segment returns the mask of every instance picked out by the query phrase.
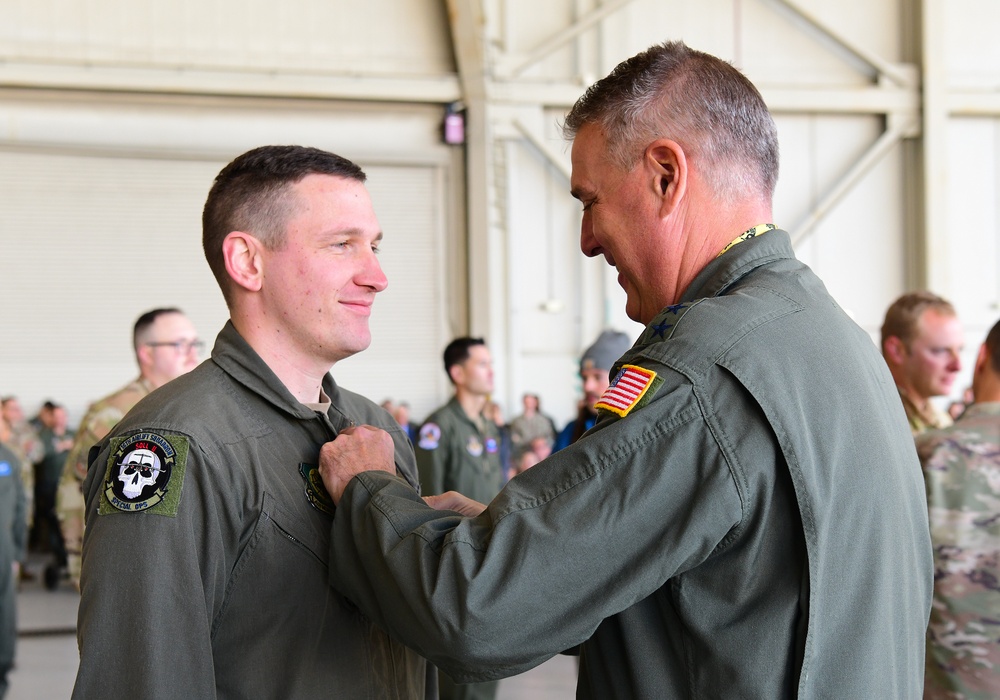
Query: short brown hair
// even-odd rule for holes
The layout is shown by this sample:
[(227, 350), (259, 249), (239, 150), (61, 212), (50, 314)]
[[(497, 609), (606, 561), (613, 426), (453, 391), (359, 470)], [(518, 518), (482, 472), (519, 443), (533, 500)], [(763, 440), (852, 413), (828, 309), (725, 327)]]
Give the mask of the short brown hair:
[(230, 294), (229, 280), (223, 258), (222, 243), (231, 231), (242, 231), (252, 234), (269, 250), (280, 249), (284, 242), (284, 230), (294, 202), (289, 196), (289, 187), (311, 174), (324, 174), (364, 182), (367, 176), (358, 165), (338, 155), (315, 148), (298, 146), (263, 146), (249, 151), (237, 157), (218, 174), (208, 195), (203, 212), (203, 247), (206, 259), (228, 303)]
[(918, 291), (905, 294), (893, 302), (887, 310), (881, 330), (881, 341), (883, 349), (886, 341), (889, 337), (898, 337), (908, 349), (917, 332), (917, 326), (922, 315), (926, 310), (931, 309), (944, 316), (957, 316), (956, 312), (952, 304), (943, 298), (929, 291)]

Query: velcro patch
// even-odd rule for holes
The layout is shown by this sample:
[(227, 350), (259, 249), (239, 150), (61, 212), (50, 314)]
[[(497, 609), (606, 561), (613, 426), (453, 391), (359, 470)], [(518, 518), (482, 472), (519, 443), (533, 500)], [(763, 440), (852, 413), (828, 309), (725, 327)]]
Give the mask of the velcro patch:
[(305, 493), (307, 499), (314, 508), (332, 517), (335, 513), (335, 506), (326, 489), (317, 466), (305, 463), (299, 463), (299, 472), (306, 484)]
[(435, 450), (439, 445), (441, 434), (441, 430), (439, 426), (433, 423), (426, 423), (420, 429), (418, 447), (427, 450)]
[(104, 515), (119, 512), (139, 512), (144, 511), (172, 517), (176, 516), (183, 483), (189, 447), (187, 436), (166, 435), (145, 431), (127, 437), (111, 438), (111, 451), (106, 470), (103, 495), (99, 504), (98, 513)]
[(635, 365), (624, 365), (595, 405), (596, 409), (609, 411), (619, 416), (624, 417), (632, 410), (648, 401), (662, 382), (654, 371)]

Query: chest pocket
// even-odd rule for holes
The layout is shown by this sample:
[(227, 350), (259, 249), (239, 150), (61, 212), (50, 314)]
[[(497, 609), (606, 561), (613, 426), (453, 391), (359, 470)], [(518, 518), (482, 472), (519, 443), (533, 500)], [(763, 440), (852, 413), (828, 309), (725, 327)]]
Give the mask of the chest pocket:
[(236, 561), (226, 586), (224, 605), (213, 624), (213, 632), (217, 629), (222, 620), (233, 613), (228, 609), (248, 599), (263, 600), (283, 600), (293, 591), (305, 587), (326, 586), (329, 551), (329, 541), (320, 534), (315, 526), (290, 509), (281, 507), (277, 499), (265, 491), (262, 496), (262, 507), (248, 542)]

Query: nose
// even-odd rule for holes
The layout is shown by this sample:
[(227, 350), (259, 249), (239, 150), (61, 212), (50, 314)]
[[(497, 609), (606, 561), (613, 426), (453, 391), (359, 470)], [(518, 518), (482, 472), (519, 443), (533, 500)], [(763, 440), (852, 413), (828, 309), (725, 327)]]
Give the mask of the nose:
[(377, 293), (386, 289), (388, 285), (388, 281), (373, 250), (366, 257), (365, 262), (360, 272), (358, 285), (370, 287)]
[(581, 238), (580, 242), (582, 253), (588, 257), (594, 257), (601, 254), (602, 250), (594, 235), (591, 215), (589, 211), (584, 211), (581, 223)]
[(957, 372), (961, 371), (961, 360), (959, 352), (956, 350), (950, 351), (950, 359), (948, 367), (948, 371)]

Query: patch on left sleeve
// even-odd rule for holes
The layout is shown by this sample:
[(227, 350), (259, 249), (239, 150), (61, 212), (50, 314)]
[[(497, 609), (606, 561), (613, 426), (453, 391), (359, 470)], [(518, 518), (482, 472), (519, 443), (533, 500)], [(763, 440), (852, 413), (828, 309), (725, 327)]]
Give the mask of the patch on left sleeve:
[(146, 511), (172, 517), (176, 516), (184, 477), (189, 446), (187, 437), (176, 435), (166, 435), (145, 431), (127, 437), (113, 438), (105, 476), (103, 496), (100, 500), (98, 514), (103, 515), (119, 512), (135, 512)]
[(635, 365), (628, 365), (623, 366), (595, 405), (595, 409), (608, 411), (624, 418), (632, 410), (646, 403), (655, 393), (662, 381), (654, 371)]

